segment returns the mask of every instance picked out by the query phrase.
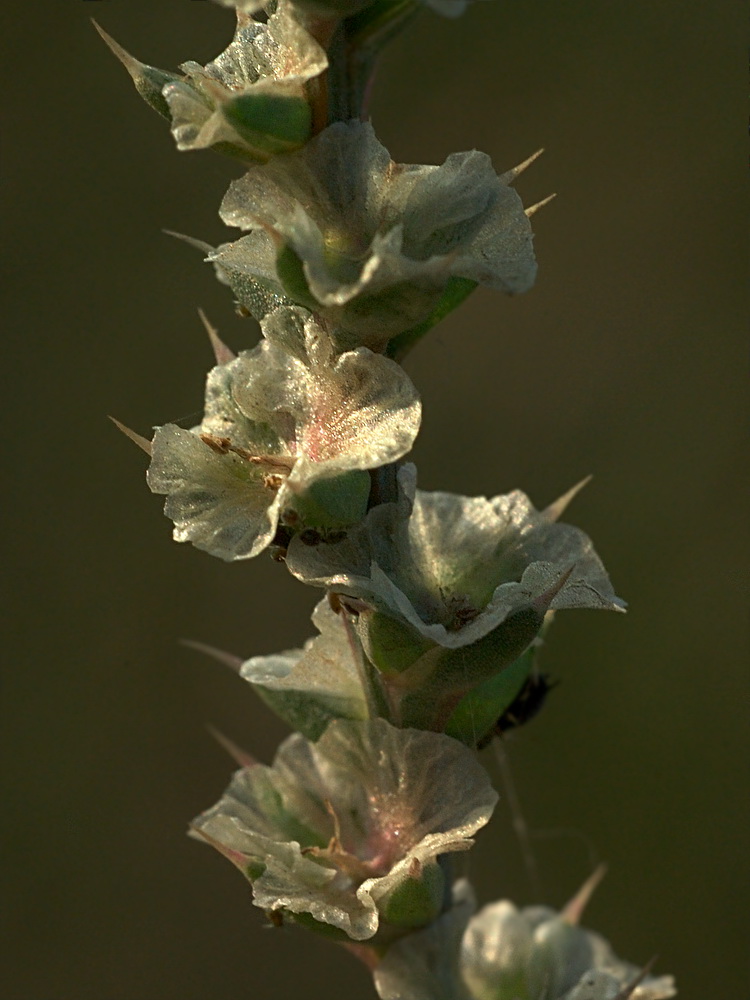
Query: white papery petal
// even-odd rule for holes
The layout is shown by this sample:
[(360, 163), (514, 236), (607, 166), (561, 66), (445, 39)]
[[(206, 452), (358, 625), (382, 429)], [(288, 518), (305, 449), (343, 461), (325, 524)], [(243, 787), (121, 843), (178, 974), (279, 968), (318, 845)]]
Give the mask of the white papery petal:
[(478, 1000), (512, 997), (515, 993), (525, 989), (527, 969), (532, 949), (532, 935), (530, 927), (510, 901), (501, 901), (486, 906), (470, 920), (461, 945), (461, 964), (463, 979), (470, 988), (472, 997)]
[[(344, 331), (359, 332), (364, 343), (376, 347), (423, 319), (436, 304), (450, 276), (481, 282), (514, 294), (530, 288), (536, 273), (530, 226), (517, 193), (496, 176), (488, 157), (476, 151), (451, 155), (443, 166), (395, 165), (367, 122), (352, 121), (332, 124), (297, 152), (275, 160), (232, 183), (222, 204), (221, 217), (229, 225), (267, 232), (263, 239), (282, 238), (301, 259), (309, 288), (328, 319)], [(254, 247), (239, 241), (218, 252), (216, 260), (252, 273)]]
[(284, 501), (286, 490), (273, 491), (264, 485), (263, 474), (258, 467), (233, 453), (219, 454), (207, 445), (195, 433), (173, 425), (166, 425), (157, 430), (152, 443), (153, 455), (147, 478), (153, 492), (167, 494), (165, 513), (174, 523), (174, 538), (178, 541), (189, 541), (197, 547), (226, 560), (252, 557), (268, 545), (275, 533), (279, 510)]
[[(335, 720), (315, 745), (295, 733), (282, 746), (271, 769), (258, 765), (238, 771), (221, 801), (197, 819), (193, 827), (227, 854), (259, 860), (266, 866), (263, 876), (253, 879), (256, 905), (307, 914), (341, 929), (358, 941), (372, 936), (378, 928), (377, 901), (413, 875), (415, 862), (423, 863), (440, 854), (468, 848), (471, 835), (488, 821), (497, 797), (484, 771), (467, 748), (443, 734), (396, 729), (380, 718), (363, 723)], [(336, 871), (330, 856), (317, 861), (315, 853), (303, 853), (304, 849), (327, 842), (334, 832), (332, 812), (337, 818), (341, 847), (374, 876), (355, 879), (342, 870)], [(309, 865), (322, 868), (314, 874)]]
[[(261, 405), (291, 413), (294, 418), (297, 461), (289, 480), (290, 487), (298, 491), (316, 480), (352, 470), (372, 469), (397, 460), (410, 449), (418, 432), (421, 416), (421, 404), (412, 382), (398, 364), (363, 347), (335, 357), (330, 337), (300, 309), (279, 309), (262, 323), (266, 339), (262, 347), (269, 360), (262, 381), (236, 393), (237, 402), (246, 413), (256, 413)], [(282, 350), (283, 363), (277, 359)]]
[(331, 718), (366, 719), (368, 714), (367, 702), (352, 647), (342, 617), (332, 612), (328, 599), (324, 597), (313, 613), (313, 621), (321, 634), (306, 643), (305, 648), (267, 656), (253, 657), (242, 665), (240, 673), (243, 678), (263, 690), (269, 703), (298, 730), (313, 738), (320, 735)]
[[(391, 504), (371, 509), (365, 524), (336, 545), (322, 545), (307, 551), (297, 544), (291, 546), (287, 563), (291, 571), (305, 582), (335, 588), (343, 594), (368, 601), (380, 610), (406, 621), (428, 640), (447, 648), (457, 648), (480, 640), (515, 612), (551, 595), (545, 607), (556, 609), (580, 607), (622, 610), (625, 604), (615, 595), (606, 572), (587, 535), (575, 527), (551, 521), (545, 513), (537, 511), (523, 492), (517, 491), (491, 499), (417, 490), (411, 515)], [(451, 621), (457, 601), (476, 609), (476, 616), (464, 622)]]
[(156, 432), (148, 481), (153, 492), (168, 494), (165, 511), (175, 522), (175, 536), (228, 560), (254, 556), (273, 540), (280, 513), (294, 494), (300, 494), (320, 479), (330, 479), (353, 470), (367, 470), (396, 460), (410, 449), (419, 428), (421, 405), (413, 384), (399, 365), (364, 348), (336, 356), (329, 337), (304, 310), (283, 307), (264, 320), (265, 339), (257, 347), (212, 370), (207, 379), (204, 421), (194, 432), (170, 424)]
[[(462, 973), (473, 1000), (533, 1000), (542, 995), (548, 1000), (614, 1000), (623, 988), (635, 980), (639, 972), (637, 967), (617, 959), (608, 943), (599, 935), (571, 923), (562, 915), (544, 907), (529, 907), (519, 911), (510, 901), (501, 901), (485, 907), (469, 921), (461, 946)], [(664, 1000), (675, 995), (672, 976), (648, 977), (632, 993), (634, 1000)]]
[[(224, 52), (204, 67), (191, 60), (181, 65), (186, 80), (165, 85), (162, 93), (169, 106), (172, 119), (171, 129), (180, 150), (200, 149), (223, 143), (253, 152), (247, 142), (232, 128), (220, 109), (227, 100), (243, 95), (260, 94), (284, 97), (303, 97), (306, 82), (324, 71), (328, 65), (325, 52), (294, 16), (292, 5), (282, 1), (266, 23), (257, 22), (248, 16), (263, 8), (260, 2), (224, 3), (238, 10), (237, 28), (233, 40)], [(257, 149), (258, 159), (265, 160), (271, 154)]]

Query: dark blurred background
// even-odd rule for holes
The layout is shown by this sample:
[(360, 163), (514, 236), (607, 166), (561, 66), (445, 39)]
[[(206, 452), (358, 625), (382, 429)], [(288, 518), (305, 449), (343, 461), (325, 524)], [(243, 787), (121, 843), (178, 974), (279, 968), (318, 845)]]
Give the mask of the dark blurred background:
[[(536, 289), (514, 301), (480, 290), (416, 350), (407, 366), (425, 400), (424, 426), (415, 451), (422, 487), (490, 495), (521, 486), (542, 506), (591, 471), (596, 475), (568, 516), (592, 536), (631, 612), (626, 616), (578, 612), (559, 616), (543, 664), (560, 682), (541, 717), (506, 744), (541, 868), (546, 903), (563, 905), (600, 858), (611, 867), (586, 916), (625, 957), (677, 974), (683, 1000), (740, 1000), (747, 995), (746, 699), (745, 516), (740, 513), (744, 304), (744, 4), (685, 1), (488, 0), (453, 22), (426, 12), (398, 39), (382, 63), (373, 111), (378, 134), (397, 161), (439, 163), (450, 151), (481, 147), (504, 171), (542, 145), (548, 152), (518, 183), (527, 204), (557, 190), (559, 198), (534, 219), (540, 271)], [(4, 740), (7, 877), (5, 1000), (263, 1000), (373, 996), (367, 975), (348, 954), (302, 932), (269, 930), (238, 873), (210, 850), (185, 838), (186, 821), (218, 798), (232, 765), (205, 730), (210, 722), (266, 760), (286, 733), (236, 677), (176, 643), (187, 636), (248, 656), (298, 645), (312, 632), (308, 618), (317, 596), (266, 558), (229, 566), (170, 540), (170, 527), (143, 483), (144, 457), (105, 420), (111, 412), (141, 432), (174, 419), (198, 420), (211, 354), (195, 310), (201, 305), (233, 348), (252, 345), (258, 335), (195, 252), (159, 232), (170, 228), (216, 243), (232, 236), (216, 218), (219, 200), (238, 167), (211, 153), (178, 156), (164, 123), (146, 107), (87, 21), (91, 15), (140, 59), (164, 67), (214, 57), (232, 37), (232, 14), (209, 2), (171, 0), (51, 0), (3, 7), (5, 290), (7, 372)], [(472, 855), (472, 872), (482, 903), (501, 896), (534, 902), (503, 801)]]

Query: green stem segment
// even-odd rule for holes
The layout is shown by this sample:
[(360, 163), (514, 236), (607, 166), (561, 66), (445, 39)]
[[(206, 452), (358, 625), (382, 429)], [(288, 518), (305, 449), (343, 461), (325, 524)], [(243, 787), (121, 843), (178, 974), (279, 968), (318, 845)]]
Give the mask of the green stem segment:
[(377, 0), (359, 13), (341, 22), (328, 47), (329, 68), (328, 73), (328, 123), (367, 117), (370, 90), (376, 62), (381, 50), (403, 27), (419, 9), (416, 0)]

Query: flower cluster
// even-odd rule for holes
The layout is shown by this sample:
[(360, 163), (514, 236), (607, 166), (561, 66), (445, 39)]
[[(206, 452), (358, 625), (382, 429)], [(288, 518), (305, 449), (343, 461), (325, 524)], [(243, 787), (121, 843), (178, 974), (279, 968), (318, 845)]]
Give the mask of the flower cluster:
[(554, 611), (577, 608), (623, 610), (589, 537), (560, 519), (578, 487), (539, 511), (519, 489), (490, 498), (417, 490), (415, 467), (405, 463), (421, 425), (420, 396), (400, 363), (417, 341), (479, 284), (510, 294), (527, 291), (536, 275), (530, 216), (511, 184), (529, 161), (498, 175), (485, 153), (451, 154), (441, 166), (397, 164), (378, 140), (364, 108), (374, 63), (382, 46), (423, 4), (451, 17), (464, 11), (466, 0), (218, 0), (236, 11), (237, 31), (227, 49), (206, 66), (186, 61), (177, 75), (139, 63), (102, 32), (146, 101), (168, 119), (179, 150), (212, 148), (242, 161), (244, 173), (229, 185), (219, 216), (245, 234), (216, 248), (195, 240), (241, 309), (260, 323), (261, 341), (235, 355), (208, 325), (217, 363), (207, 375), (203, 419), (192, 429), (168, 422), (148, 441), (129, 431), (151, 456), (146, 479), (174, 525), (174, 537), (228, 562), (268, 552), (296, 578), (325, 592), (312, 615), (317, 634), (302, 647), (236, 662), (239, 674), (292, 730), (269, 767), (235, 750), (239, 767), (218, 803), (192, 821), (191, 832), (233, 862), (252, 886), (253, 902), (279, 922), (295, 923), (352, 946), (372, 970), (381, 1000), (664, 1000), (674, 995), (672, 981), (619, 961), (603, 939), (579, 927), (580, 899), (560, 912), (495, 902), (476, 913), (471, 890), (455, 876), (454, 859), (488, 821), (498, 798), (475, 750), (537, 710), (549, 685), (535, 663), (537, 651)]
[(497, 177), (487, 156), (476, 151), (451, 155), (441, 167), (394, 164), (369, 123), (351, 121), (332, 124), (298, 152), (251, 170), (230, 185), (219, 212), (224, 222), (252, 232), (208, 255), (235, 291), (241, 304), (252, 310), (253, 302), (243, 302), (242, 287), (249, 279), (275, 289), (323, 316), (336, 331), (342, 348), (359, 343), (381, 351), (391, 339), (417, 325), (433, 312), (448, 289), (454, 294), (458, 283), (484, 284), (512, 294), (531, 287), (536, 273), (530, 225), (518, 195), (508, 183), (513, 176)]
[(396, 363), (363, 347), (337, 355), (327, 331), (310, 315), (297, 308), (281, 307), (267, 317), (263, 325), (264, 338), (258, 346), (230, 360), (224, 352), (207, 379), (205, 414), (200, 426), (191, 431), (170, 423), (156, 430), (148, 479), (152, 491), (167, 494), (166, 513), (175, 523), (175, 536), (226, 560), (255, 556), (274, 540), (280, 521), (296, 530), (341, 529), (356, 523), (366, 509), (371, 481), (366, 471), (397, 460), (409, 450), (418, 431), (421, 411), (418, 395), (407, 375)]
[(452, 908), (426, 929), (395, 942), (375, 971), (375, 983), (381, 1000), (577, 1000), (666, 1000), (676, 995), (672, 976), (653, 977), (616, 957), (606, 939), (577, 925), (580, 914), (576, 899), (560, 913), (539, 905), (519, 910), (507, 899), (488, 905), (476, 913), (473, 893), (465, 881), (459, 881), (454, 888)]
[(282, 746), (271, 769), (254, 763), (239, 770), (218, 804), (195, 820), (192, 828), (234, 862), (252, 883), (254, 903), (262, 909), (310, 917), (318, 923), (341, 930), (355, 942), (373, 938), (383, 921), (390, 929), (425, 925), (440, 913), (444, 896), (443, 873), (436, 859), (471, 847), (471, 835), (488, 821), (497, 798), (483, 769), (459, 743), (445, 735), (394, 727), (381, 718), (362, 722), (332, 721), (315, 744), (295, 733)]

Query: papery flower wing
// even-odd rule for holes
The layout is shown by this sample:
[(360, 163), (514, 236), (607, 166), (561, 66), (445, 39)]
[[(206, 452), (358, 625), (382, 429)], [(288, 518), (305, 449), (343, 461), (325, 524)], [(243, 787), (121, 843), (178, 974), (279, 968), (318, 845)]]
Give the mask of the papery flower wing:
[[(607, 942), (598, 935), (580, 927), (565, 916), (545, 907), (529, 907), (520, 911), (509, 901), (501, 901), (485, 907), (469, 921), (462, 943), (462, 973), (474, 1000), (514, 1000), (518, 997), (545, 997), (549, 1000), (615, 1000), (625, 986), (636, 981), (639, 971), (636, 967), (618, 960)], [(672, 976), (656, 978), (648, 977), (633, 991), (633, 997), (643, 1000), (661, 1000), (675, 995)]]
[(333, 830), (325, 804), (325, 792), (308, 742), (295, 734), (282, 745), (272, 769), (259, 765), (237, 772), (220, 802), (194, 821), (193, 829), (234, 863), (253, 884), (253, 904), (265, 910), (284, 910), (294, 914), (310, 914), (314, 919), (338, 928), (358, 940), (373, 936), (379, 923), (374, 903), (357, 899), (348, 882), (335, 868), (321, 864), (310, 854), (302, 853), (313, 848), (323, 848)]
[(620, 991), (620, 986), (615, 978), (608, 973), (596, 970), (592, 970), (584, 974), (576, 985), (564, 996), (563, 1000), (617, 1000), (617, 996)]
[(204, 421), (198, 429), (191, 432), (170, 423), (156, 430), (152, 445), (152, 461), (146, 477), (152, 492), (166, 494), (165, 514), (175, 522), (174, 537), (176, 541), (190, 541), (197, 547), (226, 560), (253, 557), (269, 544), (275, 534), (279, 512), (285, 501), (285, 488), (269, 478), (269, 466), (250, 461), (248, 456), (275, 455), (284, 450), (284, 439), (267, 423), (248, 419), (236, 405), (233, 386), (263, 363), (257, 347), (227, 364), (214, 367), (207, 379)]
[(561, 1000), (619, 1000), (627, 994), (629, 1000), (663, 1000), (677, 996), (672, 976), (663, 976), (655, 978), (648, 977), (631, 991), (627, 991), (629, 984), (635, 981), (639, 971), (634, 969), (633, 973), (628, 979), (600, 969), (592, 969), (583, 975), (578, 983)]
[(374, 902), (369, 899), (360, 899), (353, 893), (348, 879), (344, 878), (334, 869), (317, 864), (301, 854), (296, 845), (281, 845), (281, 849), (262, 875), (253, 885), (254, 903), (265, 910), (284, 910), (298, 915), (307, 914), (320, 923), (336, 928), (355, 941), (368, 940), (378, 931), (379, 917)]
[[(397, 460), (410, 449), (418, 431), (421, 417), (421, 405), (415, 388), (401, 367), (388, 359), (362, 348), (336, 356), (329, 335), (300, 309), (279, 309), (262, 323), (266, 340), (263, 347), (270, 360), (282, 354), (284, 361), (268, 366), (263, 381), (237, 393), (238, 403), (246, 413), (257, 412), (260, 405), (291, 413), (296, 421), (295, 436), (298, 459), (289, 480), (290, 488), (299, 490), (318, 479), (330, 478), (348, 471), (371, 469)], [(291, 373), (284, 382), (279, 381), (285, 371)]]
[(336, 718), (365, 719), (369, 712), (355, 658), (357, 651), (352, 647), (342, 618), (331, 610), (328, 600), (324, 598), (315, 609), (312, 619), (320, 634), (306, 644), (305, 648), (274, 655), (253, 657), (244, 663), (240, 670), (241, 677), (249, 681), (274, 710), (295, 729), (313, 741), (318, 739), (330, 721)]
[[(332, 791), (332, 801), (353, 802), (358, 819), (352, 821), (369, 836), (368, 848), (374, 854), (391, 852), (396, 859), (414, 856), (424, 860), (437, 854), (439, 843), (456, 843), (466, 840), (488, 821), (497, 799), (484, 770), (470, 751), (448, 736), (416, 730), (397, 729), (382, 719), (374, 719), (364, 724), (333, 722), (316, 746), (316, 752), (325, 770), (327, 787)], [(346, 820), (341, 819), (345, 838)]]
[(491, 500), (437, 492), (416, 491), (411, 516), (386, 504), (371, 510), (362, 529), (336, 545), (318, 546), (313, 554), (303, 553), (298, 546), (290, 550), (289, 569), (301, 579), (316, 585), (331, 586), (352, 597), (362, 598), (380, 610), (402, 620), (427, 640), (449, 649), (459, 649), (484, 638), (517, 611), (536, 607), (540, 616), (550, 608), (590, 607), (622, 610), (624, 604), (615, 595), (607, 574), (588, 537), (579, 529), (552, 521), (544, 512), (538, 512), (520, 490)]
[(231, 288), (239, 304), (246, 309), (259, 322), (275, 309), (292, 304), (284, 294), (276, 275), (276, 249), (264, 231), (255, 231), (235, 242), (208, 249), (207, 261), (213, 263), (218, 279)]
[[(609, 974), (617, 981), (619, 989), (633, 982), (640, 973), (640, 967), (632, 963), (618, 958), (609, 942), (596, 932), (588, 931), (589, 941), (592, 953), (592, 966)], [(652, 976), (648, 975), (634, 990), (629, 1000), (666, 1000), (677, 995), (673, 976), (669, 975)]]
[[(333, 721), (316, 745), (295, 734), (284, 742), (271, 769), (258, 765), (238, 771), (220, 802), (194, 822), (195, 830), (233, 860), (253, 882), (256, 905), (310, 915), (360, 941), (372, 936), (378, 927), (377, 901), (399, 881), (408, 879), (415, 866), (437, 855), (469, 846), (470, 836), (487, 821), (497, 798), (486, 775), (469, 750), (453, 740), (439, 734), (396, 729), (380, 718), (367, 722)], [(311, 872), (310, 864), (320, 866), (323, 874)]]
[(181, 64), (185, 79), (170, 82), (163, 88), (163, 95), (169, 107), (172, 129), (178, 148), (182, 150), (216, 147), (242, 158), (264, 162), (275, 154), (298, 148), (310, 137), (311, 113), (304, 89), (305, 82), (324, 71), (327, 65), (326, 54), (296, 19), (289, 4), (282, 2), (266, 23), (254, 21), (246, 10), (238, 10), (238, 22), (234, 39), (223, 53), (204, 67), (192, 61)]
[[(491, 501), (497, 518), (512, 526), (503, 540), (503, 555), (505, 559), (523, 561), (524, 557), (528, 564), (551, 567), (553, 573), (560, 567), (567, 565), (575, 568), (564, 586), (553, 599), (550, 606), (554, 609), (581, 607), (623, 610), (625, 603), (615, 596), (610, 580), (588, 536), (578, 528), (551, 519), (545, 511), (537, 511), (526, 495), (517, 490), (506, 496), (498, 496)], [(549, 573), (545, 579), (535, 579), (533, 587), (548, 587)], [(544, 571), (540, 569), (538, 574), (543, 577)]]
[(297, 262), (299, 275), (276, 268), (286, 293), (308, 307), (314, 301), (337, 329), (340, 345), (351, 346), (359, 342), (380, 350), (390, 338), (414, 327), (433, 311), (451, 277), (480, 281), (510, 292), (523, 291), (533, 283), (536, 267), (531, 246), (531, 230), (518, 195), (493, 172), (488, 157), (477, 152), (453, 155), (441, 167), (394, 164), (368, 124), (353, 121), (331, 125), (296, 153), (274, 161), (261, 171), (255, 168), (230, 186), (219, 213), (227, 224), (266, 232), (253, 246), (238, 242), (222, 249), (215, 258), (220, 265), (252, 273), (256, 265), (252, 257), (262, 241), (281, 243)]
[(488, 154), (474, 151), (450, 154), (442, 166), (415, 168), (422, 172), (405, 203), (402, 217), (404, 254), (418, 260), (428, 260), (437, 256), (453, 255), (450, 273), (514, 294), (526, 291), (533, 285), (537, 270), (533, 252), (531, 228), (517, 192), (497, 177)]
[(253, 557), (267, 546), (275, 534), (279, 509), (283, 501), (282, 491), (273, 492), (265, 485), (263, 470), (233, 453), (219, 454), (192, 432), (171, 424), (157, 429), (152, 443), (153, 457), (148, 473), (148, 482), (152, 492), (167, 494), (164, 512), (174, 523), (174, 538), (178, 541), (189, 541), (197, 547), (226, 560)]
[[(226, 50), (205, 67), (205, 72), (230, 90), (240, 91), (261, 79), (303, 82), (323, 72), (327, 67), (327, 58), (324, 51), (295, 16), (292, 4), (287, 0), (280, 0), (274, 13), (270, 15), (266, 23), (260, 23), (247, 16), (239, 16), (235, 37)], [(241, 7), (234, 3), (241, 15), (253, 14), (246, 3)]]

